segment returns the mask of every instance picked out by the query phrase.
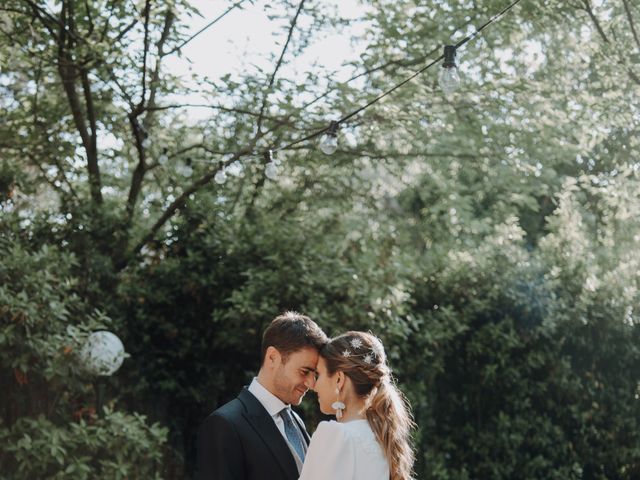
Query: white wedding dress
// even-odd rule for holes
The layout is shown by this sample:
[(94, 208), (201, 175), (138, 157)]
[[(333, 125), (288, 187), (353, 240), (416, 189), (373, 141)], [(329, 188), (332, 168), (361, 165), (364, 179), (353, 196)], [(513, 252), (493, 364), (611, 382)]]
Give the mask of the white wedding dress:
[(335, 421), (321, 422), (312, 437), (305, 459), (299, 480), (389, 480), (389, 466), (382, 449), (369, 425), (368, 420), (356, 420), (339, 424)]

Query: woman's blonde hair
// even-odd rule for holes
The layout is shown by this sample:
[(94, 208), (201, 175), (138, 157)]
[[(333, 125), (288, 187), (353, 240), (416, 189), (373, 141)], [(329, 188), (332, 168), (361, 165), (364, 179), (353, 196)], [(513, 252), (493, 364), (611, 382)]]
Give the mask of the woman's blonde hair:
[(341, 371), (350, 378), (357, 395), (367, 401), (366, 417), (389, 462), (390, 472), (390, 480), (408, 480), (412, 478), (414, 456), (410, 434), (415, 425), (412, 419), (409, 403), (396, 386), (387, 363), (383, 346), (380, 340), (370, 333), (355, 331), (351, 331), (330, 340), (321, 350), (320, 355), (325, 359), (329, 375)]

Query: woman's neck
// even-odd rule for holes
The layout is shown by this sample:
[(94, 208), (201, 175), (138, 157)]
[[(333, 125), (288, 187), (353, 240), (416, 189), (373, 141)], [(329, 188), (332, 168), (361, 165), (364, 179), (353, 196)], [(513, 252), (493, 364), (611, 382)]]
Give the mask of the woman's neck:
[(347, 404), (345, 409), (341, 418), (337, 420), (338, 422), (345, 423), (350, 421), (366, 419), (365, 401), (352, 401)]

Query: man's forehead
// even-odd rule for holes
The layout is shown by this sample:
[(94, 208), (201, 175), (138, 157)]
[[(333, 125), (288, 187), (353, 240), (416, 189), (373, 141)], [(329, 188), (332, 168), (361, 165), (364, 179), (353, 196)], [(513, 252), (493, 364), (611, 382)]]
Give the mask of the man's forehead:
[(317, 364), (319, 355), (317, 350), (312, 348), (306, 348), (292, 353), (289, 356), (289, 361), (295, 363), (295, 366), (301, 368), (307, 368), (315, 371)]

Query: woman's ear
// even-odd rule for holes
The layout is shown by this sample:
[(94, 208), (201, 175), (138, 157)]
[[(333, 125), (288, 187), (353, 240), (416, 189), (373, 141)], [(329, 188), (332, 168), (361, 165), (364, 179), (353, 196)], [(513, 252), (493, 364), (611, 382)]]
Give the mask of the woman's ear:
[(336, 374), (336, 386), (338, 389), (342, 389), (344, 386), (345, 380), (345, 376), (344, 372), (340, 371), (339, 370)]

